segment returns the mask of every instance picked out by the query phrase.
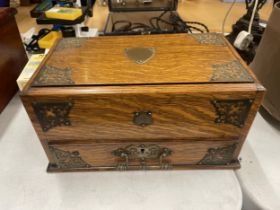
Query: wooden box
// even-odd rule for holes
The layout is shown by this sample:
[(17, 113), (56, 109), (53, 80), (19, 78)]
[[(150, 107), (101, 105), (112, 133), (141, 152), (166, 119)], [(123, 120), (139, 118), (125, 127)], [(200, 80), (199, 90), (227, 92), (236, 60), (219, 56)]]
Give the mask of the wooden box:
[[(104, 35), (125, 35), (154, 34), (171, 33), (186, 32), (179, 28), (174, 29), (172, 25), (168, 24), (172, 18), (180, 17), (176, 11), (178, 3), (178, 0), (108, 0), (109, 12), (105, 26), (104, 31)], [(125, 28), (130, 25), (128, 24), (132, 24), (131, 29), (126, 31), (119, 29)], [(160, 17), (164, 21), (157, 22), (155, 18)], [(149, 26), (150, 29), (139, 27), (144, 24), (145, 26)]]
[(51, 50), (22, 93), (21, 98), (48, 157), (50, 163), (47, 171), (109, 170), (168, 169), (223, 168), (227, 169), (239, 167), (238, 156), (247, 134), (263, 98), (264, 89), (250, 70), (224, 38), (217, 34), (172, 34), (168, 35), (152, 35), (85, 38), (64, 38)]

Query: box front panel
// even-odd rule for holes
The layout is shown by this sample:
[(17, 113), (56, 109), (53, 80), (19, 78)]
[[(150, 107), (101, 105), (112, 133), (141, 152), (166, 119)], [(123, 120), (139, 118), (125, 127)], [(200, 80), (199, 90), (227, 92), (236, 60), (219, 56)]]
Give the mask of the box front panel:
[(192, 89), (185, 88), (183, 93), (161, 93), (156, 90), (148, 93), (117, 93), (99, 94), (92, 92), (92, 94), (73, 94), (45, 96), (40, 96), (24, 97), (24, 103), (36, 129), (41, 139), (54, 140), (54, 141), (75, 139), (80, 140), (136, 140), (138, 141), (145, 140), (183, 139), (188, 140), (198, 139), (202, 140), (205, 139), (209, 140), (238, 139), (242, 134), (247, 132), (246, 121), (250, 110), (255, 98), (256, 92), (252, 91), (242, 91), (238, 90), (230, 92), (224, 91), (221, 85), (221, 90), (214, 91), (206, 87), (196, 91)]

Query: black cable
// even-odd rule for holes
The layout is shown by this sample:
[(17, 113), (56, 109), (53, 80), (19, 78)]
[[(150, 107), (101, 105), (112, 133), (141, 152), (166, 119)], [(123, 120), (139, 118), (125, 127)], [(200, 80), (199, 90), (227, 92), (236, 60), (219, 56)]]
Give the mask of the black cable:
[(161, 14), (160, 15), (158, 18), (162, 19), (161, 18), (169, 11), (165, 11)]
[[(162, 22), (173, 27), (172, 30), (173, 31), (179, 32), (183, 31), (187, 31), (185, 30), (187, 29), (184, 22), (176, 15), (171, 11), (164, 11), (156, 20), (157, 20), (156, 25), (157, 23), (157, 27), (159, 31), (163, 31), (162, 30), (160, 27), (159, 22)], [(171, 14), (169, 16), (170, 22), (166, 21), (167, 20), (162, 19), (163, 15), (164, 15), (168, 12)]]
[(189, 26), (189, 28), (193, 29), (200, 32), (200, 33), (204, 33), (204, 31), (194, 26)]
[(153, 20), (156, 19), (157, 19), (157, 17), (153, 17), (149, 19), (149, 22), (153, 29), (156, 29), (156, 27), (153, 23)]
[(170, 22), (167, 21), (162, 19), (156, 19), (158, 20), (157, 23), (157, 24), (160, 29), (159, 22), (162, 22), (168, 25), (174, 26), (174, 23)]
[[(132, 25), (133, 24), (129, 21), (125, 20), (121, 20), (114, 22), (112, 27), (112, 31), (118, 31), (120, 32), (125, 30), (125, 32), (127, 28), (128, 30)], [(126, 24), (128, 25), (124, 25), (119, 28), (120, 29), (115, 29), (117, 24)]]
[(194, 25), (199, 25), (203, 27), (208, 34), (209, 32), (209, 31), (208, 27), (204, 24), (199, 22), (193, 21), (187, 21), (184, 23)]
[(130, 28), (131, 31), (134, 31), (136, 29), (151, 29), (151, 27), (145, 24), (141, 23), (133, 23), (131, 27)]
[(32, 38), (32, 39), (28, 44), (24, 44), (26, 48), (26, 52), (27, 51), (31, 53), (42, 53), (46, 50), (40, 48), (38, 42), (38, 41), (52, 31), (44, 28), (40, 30), (37, 35), (33, 35)]
[(156, 20), (156, 27), (157, 31), (162, 31), (161, 26), (160, 28), (159, 22), (160, 20), (158, 16), (155, 20)]
[(136, 25), (144, 27), (150, 28), (150, 26), (143, 23), (134, 23), (131, 25)]
[[(171, 11), (164, 11), (157, 17), (153, 17), (149, 19), (149, 25), (142, 23), (133, 23), (129, 21), (125, 20), (120, 20), (113, 23), (112, 30), (114, 32), (125, 32), (134, 31), (138, 29), (137, 31), (149, 32), (149, 33), (154, 31), (159, 33), (163, 32), (167, 32), (163, 29), (162, 30), (161, 24), (163, 24), (171, 26), (171, 31), (178, 32), (183, 32), (190, 33), (194, 32), (191, 30), (194, 30), (200, 32), (200, 33), (209, 32), (209, 31), (208, 27), (204, 24), (199, 22), (191, 21), (184, 21), (175, 13)], [(168, 13), (169, 13), (169, 21), (165, 19), (161, 18)], [(117, 28), (115, 26), (119, 24), (126, 24), (122, 26), (121, 27)]]

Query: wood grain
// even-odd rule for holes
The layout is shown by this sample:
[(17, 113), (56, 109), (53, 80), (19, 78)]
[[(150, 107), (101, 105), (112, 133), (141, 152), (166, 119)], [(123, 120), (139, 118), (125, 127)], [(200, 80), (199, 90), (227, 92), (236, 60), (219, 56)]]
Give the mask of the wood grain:
[[(62, 50), (56, 49), (52, 51), (52, 55), (47, 57), (44, 65), (57, 68), (61, 70), (71, 68), (71, 78), (76, 86), (81, 85), (98, 85), (161, 84), (199, 83), (222, 82), (232, 82), (226, 78), (216, 81), (212, 81), (213, 73), (213, 65), (217, 65), (226, 64), (235, 61), (240, 62), (240, 57), (236, 56), (228, 46), (229, 45), (225, 40), (225, 45), (205, 44), (201, 44), (193, 36), (185, 34), (175, 34), (171, 35), (130, 36), (104, 37), (98, 37), (87, 39), (80, 39), (81, 45), (80, 47), (71, 46), (70, 42), (68, 47)], [(153, 58), (146, 63), (139, 65), (130, 60), (125, 54), (125, 48), (155, 48), (155, 54)], [(40, 86), (54, 86), (51, 82), (48, 84), (43, 84)]]
[[(21, 96), (39, 136), (43, 139), (53, 140), (78, 139), (93, 139), (100, 140), (104, 139), (115, 140), (129, 140), (134, 139), (138, 141), (152, 139), (156, 140), (173, 139), (212, 139), (216, 140), (227, 139), (237, 139), (247, 130), (230, 124), (216, 124), (215, 120), (217, 116), (215, 109), (211, 101), (216, 100), (233, 100), (250, 99), (254, 100), (256, 93), (255, 89), (226, 89), (227, 85), (219, 85), (217, 88), (209, 86), (204, 88), (199, 85), (190, 86), (186, 85), (179, 86), (181, 90), (177, 87), (177, 92), (171, 92), (174, 87), (170, 86), (155, 87), (150, 85), (149, 89), (150, 93), (145, 91), (147, 87), (143, 87), (143, 91), (140, 86), (137, 93), (131, 92), (127, 86), (124, 90), (119, 88), (119, 93), (112, 91), (115, 89), (110, 87), (111, 93), (97, 93), (100, 88), (92, 89), (92, 93), (82, 94), (83, 91), (68, 93), (60, 94), (59, 90), (47, 95), (42, 88), (42, 95), (26, 96)], [(47, 103), (56, 102), (71, 102), (74, 104), (69, 115), (71, 126), (60, 126), (52, 128), (45, 132), (42, 128), (32, 106), (33, 102)], [(149, 126), (143, 127), (133, 124), (133, 112), (151, 111), (153, 117), (154, 123)]]
[(254, 104), (252, 106), (247, 119), (247, 123), (244, 127), (245, 130), (240, 137), (240, 143), (238, 146), (237, 150), (235, 151), (235, 155), (238, 155), (240, 152), (248, 134), (250, 129), (252, 125), (256, 115), (262, 103), (263, 99), (265, 95), (265, 90), (263, 86), (259, 85), (257, 85), (257, 93)]
[[(87, 169), (98, 168), (111, 167), (117, 170), (116, 168), (118, 164), (123, 162), (124, 160), (114, 155), (112, 152), (120, 148), (126, 148), (127, 146), (134, 145), (138, 146), (139, 144), (138, 142), (115, 143), (107, 143), (105, 140), (104, 142), (94, 143), (96, 142), (78, 143), (66, 143), (60, 144), (50, 143), (49, 145), (54, 148), (61, 150), (60, 151), (74, 153), (78, 151), (81, 158), (84, 162), (91, 166)], [(235, 144), (239, 143), (236, 141), (225, 141), (217, 142), (205, 141), (199, 142), (195, 141), (191, 142), (182, 142), (171, 141), (167, 142), (142, 142), (141, 144), (150, 145), (156, 145), (162, 148), (167, 148), (171, 150), (172, 154), (164, 158), (164, 161), (168, 162), (174, 166), (185, 168), (192, 166), (200, 165), (199, 163), (205, 156), (210, 148), (223, 148)], [(147, 166), (152, 168), (159, 169), (159, 158), (153, 159), (146, 159)], [(139, 169), (140, 163), (140, 159), (134, 158), (136, 159), (129, 159), (129, 168), (135, 169)], [(233, 155), (232, 159), (234, 164), (236, 159)], [(59, 165), (59, 161), (52, 162)], [(71, 162), (68, 158), (67, 163)], [(217, 167), (217, 164), (212, 166)], [(228, 168), (231, 167), (229, 163)], [(63, 166), (61, 170), (65, 169)], [(69, 167), (70, 171), (72, 169)]]

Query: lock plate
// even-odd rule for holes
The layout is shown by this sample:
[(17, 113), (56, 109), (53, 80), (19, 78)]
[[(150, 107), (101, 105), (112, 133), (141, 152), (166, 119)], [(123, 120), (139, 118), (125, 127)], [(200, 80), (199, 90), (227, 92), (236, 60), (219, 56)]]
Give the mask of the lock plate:
[(124, 148), (117, 148), (119, 149), (113, 151), (112, 153), (113, 155), (122, 159), (122, 161), (117, 163), (117, 167), (115, 167), (119, 170), (127, 170), (129, 166), (129, 161), (133, 161), (138, 160), (139, 162), (139, 169), (148, 169), (149, 167), (146, 162), (148, 160), (155, 159), (153, 160), (158, 160), (158, 165), (157, 167), (161, 169), (170, 169), (173, 167), (172, 166), (168, 161), (164, 160), (164, 158), (171, 155), (172, 153), (171, 149), (165, 147), (161, 147), (157, 145), (153, 144), (148, 145), (142, 144), (140, 145), (130, 145)]

